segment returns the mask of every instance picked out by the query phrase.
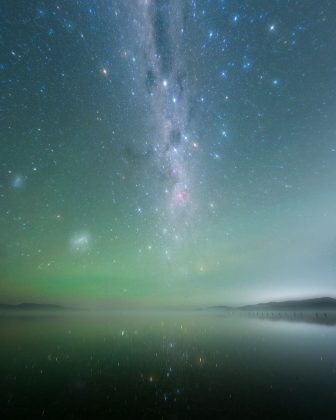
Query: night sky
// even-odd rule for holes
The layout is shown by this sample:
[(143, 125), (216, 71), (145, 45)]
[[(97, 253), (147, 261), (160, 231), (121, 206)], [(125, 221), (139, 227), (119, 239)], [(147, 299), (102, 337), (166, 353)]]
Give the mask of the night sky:
[(217, 304), (240, 304), (277, 298), (334, 295), (336, 279), (336, 2), (331, 0), (103, 0), (15, 1), (1, 0), (0, 7), (0, 293), (2, 302), (18, 303), (24, 301), (100, 307), (188, 307)]

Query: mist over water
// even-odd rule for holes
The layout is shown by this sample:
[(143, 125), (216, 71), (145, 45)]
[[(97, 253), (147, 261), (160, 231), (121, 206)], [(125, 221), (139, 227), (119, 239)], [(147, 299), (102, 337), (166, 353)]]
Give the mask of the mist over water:
[(1, 317), (0, 322), (0, 414), (1, 418), (168, 418), (291, 418), (320, 419), (331, 418), (336, 407), (336, 331), (334, 326), (282, 320), (273, 323), (270, 319), (210, 312), (114, 312), (116, 313), (82, 314), (59, 313), (47, 316)]

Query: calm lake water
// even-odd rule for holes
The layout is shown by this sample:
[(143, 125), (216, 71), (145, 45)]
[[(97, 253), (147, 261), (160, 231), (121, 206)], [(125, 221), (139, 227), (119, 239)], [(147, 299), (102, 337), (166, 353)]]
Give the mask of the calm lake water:
[(0, 418), (112, 419), (116, 418), (173, 419), (213, 418), (272, 419), (336, 419), (336, 326), (281, 320), (274, 321), (245, 316), (227, 316), (220, 313), (165, 313), (161, 312), (145, 313), (129, 313), (89, 314), (41, 314), (0, 317)]

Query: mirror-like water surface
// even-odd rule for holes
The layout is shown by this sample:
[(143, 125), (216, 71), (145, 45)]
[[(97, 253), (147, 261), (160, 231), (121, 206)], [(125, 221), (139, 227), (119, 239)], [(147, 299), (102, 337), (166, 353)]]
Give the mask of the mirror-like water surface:
[(138, 313), (121, 313), (90, 315), (77, 315), (3, 317), (0, 321), (0, 392), (0, 418), (104, 418), (197, 418), (289, 418), (322, 419), (333, 418), (336, 405), (336, 327), (324, 325), (267, 320), (202, 312), (196, 313)]

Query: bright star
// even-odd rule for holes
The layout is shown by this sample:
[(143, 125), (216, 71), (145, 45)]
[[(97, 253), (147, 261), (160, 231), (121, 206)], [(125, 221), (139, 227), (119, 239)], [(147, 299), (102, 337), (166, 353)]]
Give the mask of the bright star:
[(100, 72), (103, 76), (107, 76), (108, 74), (108, 69), (104, 67), (100, 70)]

